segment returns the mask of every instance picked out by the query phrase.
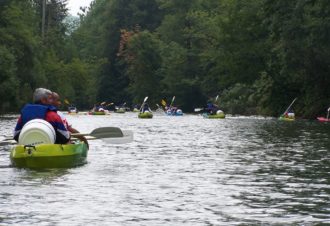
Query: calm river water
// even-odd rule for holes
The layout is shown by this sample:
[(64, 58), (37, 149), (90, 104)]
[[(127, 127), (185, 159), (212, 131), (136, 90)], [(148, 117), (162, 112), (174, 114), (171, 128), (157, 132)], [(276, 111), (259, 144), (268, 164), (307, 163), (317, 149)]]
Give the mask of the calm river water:
[[(324, 124), (313, 121), (282, 122), (275, 119), (252, 117), (229, 117), (224, 120), (209, 120), (196, 115), (186, 115), (182, 117), (174, 117), (155, 115), (153, 119), (138, 119), (136, 114), (128, 113), (108, 116), (68, 116), (68, 120), (80, 131), (89, 132), (95, 128), (103, 126), (116, 126), (134, 131), (134, 143), (115, 145), (106, 144), (99, 140), (90, 141), (88, 164), (77, 168), (37, 171), (10, 167), (9, 155), (10, 147), (0, 147), (0, 225), (314, 225), (319, 224), (330, 225), (330, 124)], [(6, 135), (11, 133), (16, 121), (15, 117), (0, 118), (1, 135)]]

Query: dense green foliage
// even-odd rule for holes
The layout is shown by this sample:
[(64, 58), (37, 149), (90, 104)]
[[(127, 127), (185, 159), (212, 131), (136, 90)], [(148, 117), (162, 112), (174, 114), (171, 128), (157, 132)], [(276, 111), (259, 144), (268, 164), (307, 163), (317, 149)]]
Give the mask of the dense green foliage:
[(75, 103), (82, 107), (86, 108), (92, 105), (95, 101), (96, 95), (95, 86), (96, 80), (93, 74), (97, 73), (104, 60), (96, 59), (79, 59), (72, 53), (74, 48), (70, 38), (67, 33), (67, 29), (68, 25), (64, 23), (63, 19), (67, 17), (66, 0), (52, 0), (47, 2), (45, 17), (45, 35), (43, 40), (41, 34), (42, 0), (31, 0), (27, 1), (13, 0), (1, 1), (0, 8), (0, 83), (2, 88), (0, 91), (0, 112), (16, 111), (24, 104), (31, 101), (33, 90), (37, 87), (46, 87), (58, 92), (63, 98), (67, 98), (70, 102)]
[(88, 11), (80, 14), (79, 25), (67, 23), (64, 19), (67, 15), (66, 0), (52, 0), (47, 4), (46, 31), (44, 41), (41, 37), (41, 0), (20, 1), (16, 0), (7, 0), (0, 3), (0, 82), (3, 88), (0, 93), (2, 111), (14, 110), (30, 99), (29, 95), (36, 86), (45, 86), (57, 91), (72, 102), (83, 108), (88, 108), (96, 102), (109, 101), (117, 103), (139, 103), (147, 96), (152, 107), (164, 97), (169, 103), (171, 96), (176, 95), (176, 104), (188, 111), (205, 104), (208, 99), (220, 94), (219, 105), (227, 113), (277, 115), (281, 114), (294, 98), (299, 97), (294, 107), (297, 116), (312, 117), (324, 113), (330, 102), (330, 31), (330, 4), (325, 0), (253, 0), (249, 1), (233, 0), (97, 0), (92, 3)]

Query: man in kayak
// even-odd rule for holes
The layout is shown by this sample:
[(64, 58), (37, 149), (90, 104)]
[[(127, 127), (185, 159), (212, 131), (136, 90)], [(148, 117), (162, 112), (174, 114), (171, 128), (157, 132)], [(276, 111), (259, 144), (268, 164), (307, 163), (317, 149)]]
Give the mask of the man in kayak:
[(215, 115), (218, 109), (218, 106), (214, 104), (210, 101), (207, 103), (207, 107), (205, 109), (207, 113), (211, 115)]
[[(59, 94), (55, 92), (52, 92), (53, 102), (53, 106), (55, 106), (58, 110), (62, 104), (62, 102), (61, 102)], [(71, 125), (69, 125), (68, 121), (67, 121), (65, 116), (64, 115), (61, 111), (57, 110), (57, 113), (61, 118), (64, 124), (69, 131), (73, 133), (69, 128), (71, 128)]]
[(21, 114), (16, 125), (14, 133), (14, 139), (18, 142), (19, 135), (24, 125), (29, 121), (35, 119), (43, 119), (52, 125), (54, 129), (56, 134), (56, 138), (55, 143), (60, 144), (66, 144), (70, 139), (70, 133), (64, 124), (61, 118), (57, 113), (57, 110), (55, 106), (53, 106), (54, 103), (53, 94), (50, 90), (42, 88), (38, 88), (34, 91), (33, 98), (33, 104), (26, 104), (21, 111)]
[(295, 115), (293, 109), (290, 108), (284, 115), (285, 118), (294, 119), (295, 117)]
[(175, 115), (177, 111), (178, 108), (177, 107), (173, 107), (173, 105), (170, 109), (172, 114)]
[(140, 112), (142, 113), (147, 112), (151, 112), (151, 110), (148, 105), (149, 104), (145, 103), (142, 108)]
[[(71, 126), (73, 125), (69, 124), (69, 123), (64, 115), (61, 111), (57, 111), (57, 113), (61, 118), (63, 122), (66, 127), (67, 130), (72, 133), (78, 133), (80, 132)], [(52, 93), (53, 97), (53, 105), (57, 108), (59, 108), (62, 104), (59, 94), (55, 92)], [(84, 142), (89, 146), (88, 143), (87, 139), (83, 136), (79, 136), (78, 139)]]

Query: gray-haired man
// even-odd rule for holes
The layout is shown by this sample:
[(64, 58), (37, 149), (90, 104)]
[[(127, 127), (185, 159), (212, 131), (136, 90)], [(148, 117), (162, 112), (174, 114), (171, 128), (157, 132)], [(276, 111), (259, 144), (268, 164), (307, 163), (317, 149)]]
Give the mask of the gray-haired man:
[(57, 113), (57, 109), (53, 105), (53, 98), (52, 93), (49, 89), (39, 88), (34, 91), (33, 97), (33, 104), (26, 104), (21, 111), (21, 114), (16, 125), (14, 133), (14, 139), (18, 142), (19, 135), (24, 125), (29, 121), (35, 119), (43, 119), (48, 122), (53, 126), (56, 133), (56, 139), (55, 143), (63, 144), (67, 143), (70, 139), (70, 132), (68, 131), (61, 118)]

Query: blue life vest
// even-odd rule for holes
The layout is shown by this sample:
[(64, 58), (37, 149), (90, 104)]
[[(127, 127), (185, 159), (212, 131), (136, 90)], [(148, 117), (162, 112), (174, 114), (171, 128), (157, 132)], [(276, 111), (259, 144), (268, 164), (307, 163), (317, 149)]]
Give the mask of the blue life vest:
[(214, 107), (213, 103), (207, 103), (207, 109), (210, 110), (214, 109)]
[(29, 121), (35, 119), (45, 119), (47, 111), (57, 111), (56, 107), (50, 105), (32, 104), (26, 104), (21, 111), (22, 126), (23, 126)]

